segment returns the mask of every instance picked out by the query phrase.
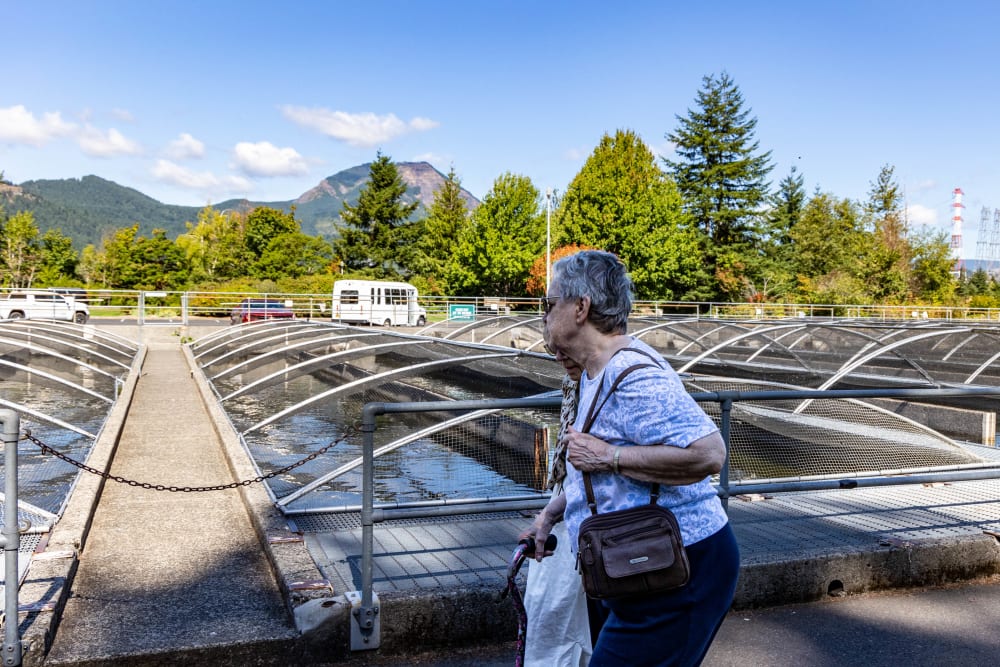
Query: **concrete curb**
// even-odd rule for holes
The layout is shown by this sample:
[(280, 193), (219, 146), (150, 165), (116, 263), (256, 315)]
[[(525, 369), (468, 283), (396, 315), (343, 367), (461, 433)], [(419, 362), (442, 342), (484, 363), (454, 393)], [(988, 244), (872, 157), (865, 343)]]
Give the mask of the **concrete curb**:
[(895, 588), (910, 588), (976, 579), (1000, 572), (1000, 540), (985, 534), (965, 537), (906, 541), (884, 547), (879, 550), (837, 554), (802, 559), (742, 565), (733, 609), (745, 609), (815, 601), (829, 595), (855, 594)]
[[(318, 568), (301, 535), (292, 533), (283, 515), (275, 506), (262, 483), (251, 483), (238, 488), (262, 547), (270, 563), (287, 606), (306, 645), (312, 646), (311, 653), (326, 657), (347, 653), (348, 649), (350, 604), (344, 595), (335, 595), (332, 587)], [(204, 404), (224, 449), (224, 456), (235, 480), (254, 480), (258, 475), (235, 430), (197, 364), (189, 345), (183, 345), (184, 354)], [(336, 636), (343, 635), (344, 641), (331, 641), (331, 631)]]

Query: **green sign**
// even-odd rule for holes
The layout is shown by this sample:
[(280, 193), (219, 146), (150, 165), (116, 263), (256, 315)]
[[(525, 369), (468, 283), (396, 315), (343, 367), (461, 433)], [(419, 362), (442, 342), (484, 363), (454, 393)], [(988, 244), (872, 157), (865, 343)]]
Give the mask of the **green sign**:
[(448, 309), (448, 316), (450, 320), (459, 321), (475, 321), (475, 304), (449, 304)]

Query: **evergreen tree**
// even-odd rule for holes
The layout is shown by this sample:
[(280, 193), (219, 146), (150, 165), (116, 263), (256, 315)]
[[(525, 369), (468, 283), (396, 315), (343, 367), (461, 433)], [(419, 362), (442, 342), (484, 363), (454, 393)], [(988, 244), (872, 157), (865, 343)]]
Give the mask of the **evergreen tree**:
[(613, 137), (606, 134), (562, 197), (556, 219), (556, 245), (574, 244), (607, 250), (619, 256), (628, 268), (640, 299), (671, 299), (689, 296), (704, 276), (697, 234), (682, 210), (681, 198), (675, 185), (657, 166), (655, 156), (634, 132), (618, 130)]
[[(706, 76), (696, 98), (697, 108), (689, 111), (686, 117), (677, 116), (679, 128), (666, 136), (675, 146), (676, 160), (663, 159), (683, 195), (686, 209), (703, 235), (702, 240), (713, 273), (718, 274), (717, 257), (726, 253), (725, 271), (737, 266), (749, 267), (758, 264), (759, 254), (758, 244), (761, 236), (759, 210), (766, 201), (769, 184), (766, 179), (771, 169), (770, 152), (758, 153), (759, 145), (754, 136), (757, 120), (751, 116), (738, 86), (724, 71), (719, 77)], [(742, 282), (742, 276), (736, 276), (736, 282)]]
[(472, 215), (470, 222), (460, 231), (458, 244), (446, 268), (446, 278), (452, 291), (459, 295), (490, 295), (510, 297), (527, 295), (527, 282), (532, 263), (543, 250), (545, 241), (545, 216), (540, 211), (539, 192), (527, 177), (506, 173), (495, 180), (493, 187)]
[[(735, 298), (734, 288), (740, 288), (738, 297), (748, 301), (762, 302), (777, 298), (783, 298), (794, 285), (795, 267), (795, 248), (792, 242), (791, 233), (801, 218), (806, 201), (806, 195), (803, 176), (794, 165), (787, 176), (780, 181), (777, 192), (769, 197), (769, 208), (763, 216), (766, 228), (762, 230), (761, 246), (759, 256), (730, 252), (723, 254), (717, 262), (717, 271), (723, 291)], [(725, 278), (731, 275), (740, 279), (727, 287)], [(727, 261), (735, 262), (737, 266), (727, 271)], [(751, 260), (747, 267), (747, 258)]]
[(469, 213), (465, 199), (462, 195), (461, 182), (452, 167), (442, 186), (435, 192), (428, 216), (418, 224), (419, 232), (416, 242), (416, 251), (410, 268), (427, 280), (432, 292), (443, 294), (447, 292), (447, 286), (444, 282), (445, 269), (450, 258), (455, 249), (461, 229), (467, 224)]
[(775, 250), (780, 255), (782, 249), (789, 249), (790, 233), (800, 219), (806, 200), (806, 194), (804, 186), (804, 177), (794, 165), (788, 174), (779, 184), (778, 190), (770, 199), (770, 209), (767, 216), (769, 237), (769, 247)]
[(376, 278), (398, 277), (409, 263), (410, 250), (414, 239), (414, 225), (407, 221), (417, 207), (417, 203), (403, 204), (402, 198), (407, 188), (390, 157), (379, 152), (375, 161), (370, 165), (368, 182), (361, 191), (356, 205), (345, 203), (341, 215), (340, 236), (334, 247), (336, 254), (347, 270)]
[(865, 226), (868, 232), (866, 247), (861, 251), (865, 261), (861, 267), (861, 275), (873, 300), (878, 303), (905, 303), (910, 295), (912, 249), (908, 240), (900, 189), (894, 178), (894, 167), (885, 164), (881, 169), (876, 182), (872, 183), (868, 200), (865, 205)]

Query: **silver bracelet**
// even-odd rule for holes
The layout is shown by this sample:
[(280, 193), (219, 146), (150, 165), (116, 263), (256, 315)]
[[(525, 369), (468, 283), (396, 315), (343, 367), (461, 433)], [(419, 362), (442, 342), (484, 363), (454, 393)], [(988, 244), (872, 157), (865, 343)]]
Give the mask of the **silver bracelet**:
[(619, 462), (621, 451), (621, 447), (615, 447), (613, 458), (613, 464), (612, 466), (614, 474), (620, 475)]

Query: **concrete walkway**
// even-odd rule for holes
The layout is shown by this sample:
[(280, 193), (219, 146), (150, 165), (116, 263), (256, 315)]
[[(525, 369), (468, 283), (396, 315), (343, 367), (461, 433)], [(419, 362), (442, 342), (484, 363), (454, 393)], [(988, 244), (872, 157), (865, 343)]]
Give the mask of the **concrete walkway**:
[[(89, 540), (80, 552), (79, 566), (45, 665), (198, 664), (284, 664), (297, 634), (238, 490), (190, 493), (162, 492), (107, 481), (95, 514)], [(110, 472), (125, 478), (168, 486), (220, 485), (234, 481), (176, 336), (164, 329), (149, 335), (147, 354)]]

